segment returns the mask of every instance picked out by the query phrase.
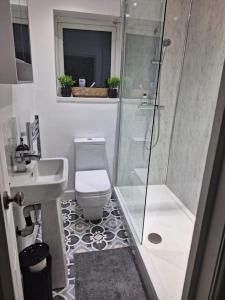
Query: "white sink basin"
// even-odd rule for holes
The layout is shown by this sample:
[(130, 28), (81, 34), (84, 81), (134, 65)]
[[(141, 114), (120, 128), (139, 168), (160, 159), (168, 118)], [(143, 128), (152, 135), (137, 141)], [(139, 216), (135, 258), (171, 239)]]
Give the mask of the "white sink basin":
[(42, 159), (39, 161), (32, 162), (32, 165), (26, 173), (16, 174), (11, 174), (10, 179), (10, 185), (12, 193), (23, 192), (24, 194), (24, 205), (28, 205), (42, 203), (48, 201), (54, 201), (58, 197), (62, 195), (67, 187), (68, 179), (68, 160), (64, 158), (49, 158), (45, 159)]

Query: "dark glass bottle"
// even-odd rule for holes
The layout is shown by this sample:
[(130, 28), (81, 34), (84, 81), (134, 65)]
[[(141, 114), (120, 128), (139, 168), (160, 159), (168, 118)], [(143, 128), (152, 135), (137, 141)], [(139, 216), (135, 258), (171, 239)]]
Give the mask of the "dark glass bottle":
[[(28, 153), (29, 153), (29, 146), (23, 143), (23, 139), (21, 136), (20, 140), (20, 144), (16, 147), (16, 153), (21, 153), (22, 155)], [(26, 165), (31, 163), (31, 161), (29, 157), (25, 157), (25, 161)]]

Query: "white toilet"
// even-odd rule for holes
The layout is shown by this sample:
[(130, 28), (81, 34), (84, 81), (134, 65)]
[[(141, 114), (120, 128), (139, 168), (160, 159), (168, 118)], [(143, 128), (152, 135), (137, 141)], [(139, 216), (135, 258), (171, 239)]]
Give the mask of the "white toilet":
[(85, 219), (90, 220), (94, 220), (101, 219), (103, 215), (103, 207), (107, 204), (111, 197), (112, 189), (108, 173), (108, 165), (106, 156), (105, 139), (103, 138), (74, 138), (75, 152), (75, 191), (76, 199), (78, 203), (83, 210), (83, 214)]

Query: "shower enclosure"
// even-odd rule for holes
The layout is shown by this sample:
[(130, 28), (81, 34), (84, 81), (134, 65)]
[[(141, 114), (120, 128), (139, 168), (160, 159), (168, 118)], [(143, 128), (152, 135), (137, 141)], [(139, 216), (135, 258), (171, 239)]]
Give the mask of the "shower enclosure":
[[(193, 138), (197, 142), (198, 137), (195, 132), (192, 118), (195, 106), (189, 108), (187, 99), (183, 102), (187, 95), (183, 93), (187, 78), (184, 72), (192, 3), (192, 1), (184, 1), (181, 6), (178, 1), (173, 1), (167, 4), (167, 0), (126, 0), (124, 4), (124, 39), (122, 71), (122, 80), (117, 174), (115, 191), (119, 200), (154, 288), (157, 296), (160, 300), (169, 299), (181, 299), (198, 203), (200, 187), (200, 179), (197, 183), (189, 180), (195, 168), (200, 170), (204, 164), (195, 158), (193, 141), (187, 143), (188, 129)], [(189, 157), (193, 159), (187, 167), (184, 163)], [(181, 16), (172, 14), (174, 8)], [(202, 148), (206, 151), (207, 143)], [(203, 123), (204, 115), (201, 115)]]
[[(141, 1), (135, 2), (130, 0), (125, 2), (125, 15), (124, 34), (123, 76), (121, 102), (121, 116), (117, 179), (117, 190), (120, 195), (127, 210), (136, 234), (140, 242), (142, 241), (143, 231), (143, 223), (145, 211), (148, 174), (151, 150), (156, 147), (159, 139), (160, 122), (160, 115), (163, 110), (163, 106), (155, 106), (160, 104), (160, 93), (159, 89), (160, 83), (160, 62), (163, 58), (165, 52), (163, 44), (164, 19), (165, 17), (166, 1)], [(158, 132), (153, 132), (153, 126), (156, 120), (158, 124)]]

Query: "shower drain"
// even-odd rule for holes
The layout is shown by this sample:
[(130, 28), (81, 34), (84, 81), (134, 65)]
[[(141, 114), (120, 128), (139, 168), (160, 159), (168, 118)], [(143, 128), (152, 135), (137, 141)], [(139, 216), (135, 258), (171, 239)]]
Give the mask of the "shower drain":
[(157, 244), (161, 243), (162, 239), (162, 238), (159, 234), (155, 233), (151, 233), (148, 235), (148, 239), (151, 243), (156, 244)]

